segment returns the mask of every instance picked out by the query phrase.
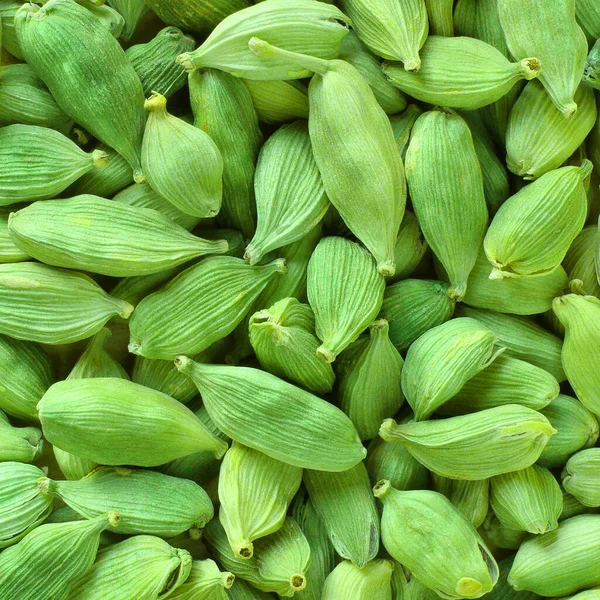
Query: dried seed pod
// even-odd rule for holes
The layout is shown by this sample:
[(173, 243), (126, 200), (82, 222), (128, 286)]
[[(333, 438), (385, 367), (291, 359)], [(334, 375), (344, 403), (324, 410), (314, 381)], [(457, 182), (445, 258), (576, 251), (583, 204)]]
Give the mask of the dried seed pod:
[(183, 584), (178, 587), (169, 597), (175, 600), (228, 600), (229, 596), (225, 590), (229, 590), (234, 585), (235, 577), (232, 573), (220, 571), (218, 565), (211, 559), (204, 560), (194, 560), (189, 575)]
[(243, 81), (251, 95), (255, 110), (260, 121), (271, 124), (288, 122), (297, 119), (307, 119), (309, 115), (308, 98), (308, 91), (305, 85), (295, 80), (287, 81), (257, 81), (244, 79)]
[(18, 461), (22, 463), (30, 463), (40, 458), (43, 452), (44, 446), (44, 442), (40, 430), (34, 427), (13, 427), (4, 413), (0, 411), (0, 463), (3, 461)]
[(562, 473), (562, 484), (565, 491), (573, 496), (585, 506), (592, 507), (600, 506), (600, 487), (598, 483), (598, 474), (600, 471), (600, 459), (599, 448), (587, 448), (572, 455), (567, 462)]
[(26, 253), (15, 245), (10, 236), (8, 230), (8, 220), (10, 213), (10, 209), (0, 209), (0, 263), (12, 263), (25, 261), (30, 258)]
[(429, 19), (430, 32), (434, 35), (452, 37), (454, 34), (453, 9), (453, 0), (425, 0), (425, 4), (427, 8)]
[[(425, 255), (428, 248), (427, 242), (424, 239), (418, 222), (413, 213), (406, 210), (404, 215), (396, 241), (395, 250), (395, 258), (396, 270), (395, 275), (387, 278), (388, 284), (403, 280), (411, 276)], [(395, 129), (394, 117), (391, 118), (392, 126)], [(415, 121), (418, 115), (413, 114)], [(414, 112), (407, 109), (405, 112)]]
[(489, 480), (479, 480), (475, 481), (459, 480), (450, 479), (434, 474), (432, 476), (434, 490), (448, 498), (451, 502), (468, 521), (476, 528), (480, 527), (484, 520), (488, 512), (489, 506)]

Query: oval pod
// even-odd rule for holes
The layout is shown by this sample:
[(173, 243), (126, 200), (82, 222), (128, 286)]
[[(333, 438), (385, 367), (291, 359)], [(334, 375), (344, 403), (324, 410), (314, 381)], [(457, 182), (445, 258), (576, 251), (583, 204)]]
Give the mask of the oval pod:
[(391, 561), (380, 559), (374, 559), (360, 569), (348, 561), (341, 561), (328, 576), (325, 581), (320, 600), (345, 600), (349, 598), (356, 600), (392, 600), (391, 579), (393, 568)]

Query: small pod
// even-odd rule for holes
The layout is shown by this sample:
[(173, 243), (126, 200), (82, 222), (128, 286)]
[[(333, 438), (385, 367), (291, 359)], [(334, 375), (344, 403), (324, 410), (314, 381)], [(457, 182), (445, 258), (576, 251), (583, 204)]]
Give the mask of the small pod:
[(572, 455), (567, 462), (562, 473), (562, 484), (565, 491), (573, 496), (585, 506), (592, 507), (596, 507), (600, 506), (600, 486), (599, 482), (600, 466), (600, 448), (587, 448)]
[(598, 281), (597, 274), (596, 265), (600, 259), (598, 256), (598, 249), (600, 246), (597, 225), (592, 225), (584, 228), (573, 241), (566, 254), (562, 263), (570, 281), (577, 279), (581, 281), (586, 294), (595, 296), (600, 298), (600, 285)]
[(231, 573), (225, 571), (221, 571), (216, 563), (210, 559), (203, 560), (193, 560), (190, 573), (185, 582), (176, 589), (168, 596), (173, 600), (228, 600), (229, 596), (225, 590), (229, 590), (233, 585), (235, 581), (235, 576)]
[(30, 258), (25, 252), (15, 245), (10, 236), (8, 229), (8, 220), (11, 210), (2, 208), (4, 209), (0, 209), (0, 263), (10, 263), (26, 261)]
[(485, 479), (476, 481), (458, 480), (450, 479), (432, 473), (433, 486), (434, 490), (444, 495), (475, 528), (479, 528), (486, 518), (489, 508), (489, 480)]
[[(240, 578), (236, 578), (234, 585), (226, 591), (226, 598), (223, 600), (273, 600), (273, 595), (262, 591)], [(302, 597), (300, 591), (295, 593), (297, 600), (298, 600)]]
[(336, 237), (328, 237), (321, 240), (312, 255), (308, 267), (307, 280), (308, 300), (315, 314), (316, 332), (323, 344), (317, 349), (317, 354), (330, 363), (373, 322), (382, 305), (385, 283), (383, 276), (378, 271), (374, 260), (361, 246), (344, 238)]
[(272, 124), (284, 123), (298, 119), (308, 119), (309, 114), (308, 97), (308, 91), (305, 85), (295, 80), (287, 81), (257, 81), (244, 79), (243, 82), (249, 91), (259, 120), (265, 123)]
[(576, 3), (576, 16), (580, 25), (590, 40), (597, 40), (600, 36), (600, 8), (594, 0), (578, 0)]
[(122, 15), (124, 19), (124, 27), (120, 37), (126, 41), (130, 40), (136, 29), (139, 22), (148, 10), (148, 8), (143, 0), (111, 0), (110, 5)]
[(453, 9), (454, 0), (425, 0), (425, 4), (428, 11), (430, 32), (434, 35), (452, 37), (454, 34)]
[(530, 592), (520, 591), (518, 592), (511, 587), (507, 580), (508, 574), (512, 566), (514, 558), (514, 553), (498, 561), (499, 573), (500, 571), (498, 582), (488, 596), (488, 600), (539, 600), (539, 596)]
[(439, 597), (435, 591), (427, 587), (407, 569), (397, 561), (393, 561), (394, 565), (394, 569), (392, 575), (392, 598), (395, 600), (437, 600)]
[(393, 566), (391, 561), (382, 559), (374, 559), (362, 568), (359, 568), (349, 561), (343, 561), (330, 573), (325, 581), (320, 600), (346, 600), (350, 597), (354, 600), (392, 600), (391, 581)]
[[(404, 161), (413, 126), (418, 118), (423, 112), (420, 107), (415, 104), (410, 104), (402, 113), (390, 116), (390, 121), (397, 146)], [(407, 214), (414, 215), (406, 210), (402, 221), (405, 221)], [(395, 273), (394, 278), (399, 277)]]
[(593, 513), (594, 509), (587, 507), (582, 504), (573, 496), (563, 491), (563, 509), (559, 518), (559, 522), (570, 518), (577, 515), (589, 513)]
[(495, 515), (491, 509), (480, 529), (481, 534), (490, 545), (495, 547), (507, 550), (517, 550), (525, 539), (529, 536), (528, 532), (511, 529), (504, 526)]
[(466, 415), (437, 420), (396, 424), (393, 419), (384, 420), (379, 434), (387, 442), (402, 442), (416, 459), (436, 474), (453, 479), (479, 480), (525, 468), (536, 462), (548, 440), (556, 431), (542, 414), (526, 407), (514, 404), (509, 404)]
[(4, 413), (0, 411), (0, 463), (4, 461), (17, 461), (23, 463), (30, 463), (40, 458), (43, 452), (44, 446), (44, 442), (40, 430), (34, 427), (13, 427)]
[[(394, 276), (387, 278), (388, 284), (396, 282), (400, 280), (404, 280), (411, 276), (425, 255), (428, 248), (427, 242), (425, 241), (418, 222), (414, 214), (406, 210), (404, 215), (396, 241), (395, 250), (395, 255), (396, 271)], [(392, 127), (395, 127), (392, 116)], [(413, 115), (416, 121), (417, 115)], [(405, 142), (408, 144), (408, 137)]]

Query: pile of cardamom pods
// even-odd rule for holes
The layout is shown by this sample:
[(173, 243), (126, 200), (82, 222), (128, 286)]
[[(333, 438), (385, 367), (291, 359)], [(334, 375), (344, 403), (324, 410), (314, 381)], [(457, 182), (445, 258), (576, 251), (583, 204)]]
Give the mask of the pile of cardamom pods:
[(492, 600), (600, 600), (600, 240), (600, 127), (596, 99), (600, 83), (600, 2), (596, 0), (109, 0), (0, 0), (0, 600), (449, 600), (488, 598)]

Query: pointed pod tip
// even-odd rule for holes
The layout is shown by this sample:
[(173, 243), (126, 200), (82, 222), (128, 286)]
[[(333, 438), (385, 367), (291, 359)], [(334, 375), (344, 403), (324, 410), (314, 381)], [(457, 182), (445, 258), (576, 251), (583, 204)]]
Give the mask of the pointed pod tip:
[(157, 92), (153, 91), (149, 98), (145, 100), (144, 105), (144, 109), (150, 112), (157, 111), (166, 111), (167, 101), (165, 96)]
[(196, 68), (193, 61), (192, 53), (186, 52), (179, 55), (176, 60), (177, 64), (183, 67), (186, 72), (193, 72)]
[(317, 350), (317, 355), (328, 363), (331, 363), (335, 361), (336, 355), (331, 351), (324, 346), (322, 344)]
[(376, 498), (383, 500), (387, 495), (390, 491), (391, 485), (390, 481), (386, 479), (383, 479), (377, 482), (373, 488), (373, 493)]
[(384, 277), (389, 277), (393, 276), (396, 272), (396, 268), (395, 264), (392, 259), (387, 261), (381, 262), (377, 264), (378, 272)]
[(119, 314), (123, 319), (127, 319), (130, 317), (134, 310), (134, 306), (131, 304), (125, 301), (124, 300), (120, 311)]
[(535, 78), (539, 75), (542, 65), (540, 59), (533, 57), (525, 58), (518, 62), (523, 76), (526, 80), (530, 80)]
[(253, 556), (253, 543), (249, 540), (243, 540), (238, 542), (233, 549), (235, 555), (239, 558), (243, 560), (250, 560)]
[(121, 521), (122, 520), (122, 516), (120, 512), (115, 511), (111, 511), (107, 514), (108, 526), (109, 526), (113, 528), (117, 527)]
[(481, 594), (480, 593), (482, 589), (482, 583), (470, 577), (463, 577), (457, 582), (455, 590), (458, 596), (462, 598), (474, 598)]
[(405, 60), (403, 64), (404, 64), (404, 70), (410, 73), (415, 73), (419, 71), (421, 66), (421, 61), (419, 57), (414, 58)]
[(230, 589), (233, 585), (235, 581), (235, 575), (229, 572), (225, 572), (223, 573), (222, 574), (222, 584), (225, 589)]
[(184, 355), (179, 355), (174, 358), (174, 363), (176, 368), (181, 372), (186, 372), (190, 367), (192, 362), (190, 358)]
[(392, 441), (394, 438), (393, 433), (393, 429), (397, 427), (397, 424), (395, 420), (391, 418), (388, 418), (383, 421), (380, 427), (379, 432), (379, 436), (386, 441)]
[(133, 354), (139, 355), (141, 356), (142, 355), (141, 350), (141, 346), (140, 344), (135, 342), (131, 342), (128, 346), (128, 351)]
[(290, 577), (290, 585), (292, 589), (296, 592), (304, 590), (306, 586), (306, 577), (302, 574), (295, 574)]

